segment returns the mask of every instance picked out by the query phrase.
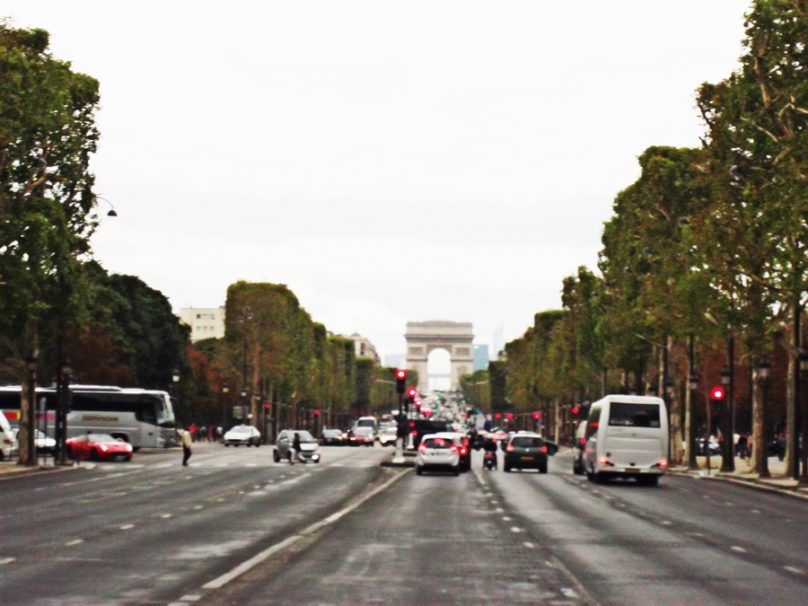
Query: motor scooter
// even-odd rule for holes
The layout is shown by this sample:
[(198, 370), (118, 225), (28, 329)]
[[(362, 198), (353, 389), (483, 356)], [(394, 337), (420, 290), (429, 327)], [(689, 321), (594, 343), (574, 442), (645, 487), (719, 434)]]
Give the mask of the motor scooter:
[(495, 451), (485, 451), (484, 453), (483, 468), (489, 470), (497, 470), (497, 456)]

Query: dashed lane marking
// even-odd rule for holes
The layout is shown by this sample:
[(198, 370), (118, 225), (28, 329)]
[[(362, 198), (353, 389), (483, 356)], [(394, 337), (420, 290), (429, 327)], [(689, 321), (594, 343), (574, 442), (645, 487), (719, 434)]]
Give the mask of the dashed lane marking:
[(76, 540), (72, 540), (65, 543), (65, 546), (74, 546), (83, 543), (83, 540), (81, 539), (74, 539)]
[(747, 553), (747, 550), (744, 548), (740, 546), (731, 546), (731, 550), (736, 552), (739, 553)]
[(566, 598), (570, 598), (575, 599), (579, 597), (578, 595), (573, 589), (564, 587), (565, 588), (561, 588), (561, 592)]
[(674, 523), (668, 520), (662, 520), (660, 523), (663, 525), (668, 526), (672, 525)]
[(163, 519), (167, 519), (171, 518), (173, 514), (169, 513), (165, 513), (160, 515), (160, 517)]
[(0, 558), (0, 565), (6, 565), (15, 561), (17, 559), (13, 557), (8, 557), (6, 558)]
[(783, 569), (794, 574), (800, 575), (804, 575), (805, 574), (804, 570), (801, 569), (793, 566), (784, 566)]
[(531, 542), (525, 542), (524, 541), (523, 546), (529, 549), (533, 549), (535, 548), (535, 544)]
[(126, 524), (119, 527), (120, 530), (128, 530), (134, 528), (134, 524)]
[(755, 514), (759, 514), (763, 513), (761, 511), (756, 509), (752, 509), (751, 512), (751, 513)]
[(502, 520), (506, 522), (511, 521), (512, 518), (508, 517), (510, 516), (504, 516), (503, 515)]
[(511, 527), (511, 531), (514, 533), (520, 533), (524, 530), (518, 527)]

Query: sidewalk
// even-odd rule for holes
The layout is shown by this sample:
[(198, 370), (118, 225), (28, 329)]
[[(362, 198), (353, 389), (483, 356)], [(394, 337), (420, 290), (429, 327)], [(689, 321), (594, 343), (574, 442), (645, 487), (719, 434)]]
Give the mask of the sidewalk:
[(721, 456), (710, 456), (710, 470), (707, 469), (707, 457), (699, 456), (697, 459), (699, 470), (690, 470), (685, 466), (673, 466), (668, 470), (672, 474), (717, 481), (723, 481), (767, 491), (781, 493), (785, 495), (808, 500), (808, 485), (800, 483), (788, 476), (784, 461), (780, 461), (777, 457), (769, 457), (768, 464), (771, 477), (767, 478), (761, 478), (754, 472), (749, 459), (735, 458), (735, 472), (720, 472)]
[(33, 466), (27, 466), (19, 465), (15, 462), (11, 461), (5, 461), (0, 464), (0, 481), (20, 477), (37, 474), (45, 472), (49, 472), (62, 471), (70, 469), (74, 469), (74, 465), (55, 465), (51, 462), (44, 464), (40, 464)]

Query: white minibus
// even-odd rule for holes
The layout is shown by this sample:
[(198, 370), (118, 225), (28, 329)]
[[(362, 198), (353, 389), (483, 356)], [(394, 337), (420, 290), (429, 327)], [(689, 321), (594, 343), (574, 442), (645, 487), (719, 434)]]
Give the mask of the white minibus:
[(606, 481), (612, 477), (635, 478), (641, 484), (656, 485), (668, 466), (667, 456), (669, 439), (667, 413), (664, 401), (659, 397), (623, 395), (608, 395), (591, 405), (585, 436), (586, 440), (583, 459), (584, 471), (590, 481)]

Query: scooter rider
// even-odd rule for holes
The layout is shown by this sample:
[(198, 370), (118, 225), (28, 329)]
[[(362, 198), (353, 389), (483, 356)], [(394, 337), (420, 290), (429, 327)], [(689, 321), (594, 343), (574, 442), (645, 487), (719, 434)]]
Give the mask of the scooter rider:
[(483, 449), (485, 453), (483, 463), (484, 469), (486, 464), (485, 456), (490, 455), (493, 461), (493, 468), (496, 468), (498, 464), (497, 457), (497, 445), (496, 441), (489, 437), (483, 441)]

